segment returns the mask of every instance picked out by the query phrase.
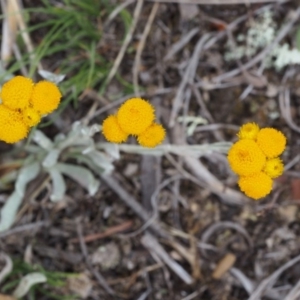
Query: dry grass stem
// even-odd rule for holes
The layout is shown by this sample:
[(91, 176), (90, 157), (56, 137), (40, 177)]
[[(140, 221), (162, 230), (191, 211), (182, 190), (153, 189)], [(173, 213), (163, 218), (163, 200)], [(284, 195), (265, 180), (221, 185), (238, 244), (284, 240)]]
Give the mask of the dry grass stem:
[(290, 97), (290, 90), (286, 88), (280, 93), (279, 98), (279, 105), (282, 116), (286, 122), (290, 127), (292, 129), (299, 133), (300, 133), (300, 127), (299, 127), (293, 122), (291, 114)]
[(109, 83), (115, 75), (122, 61), (125, 54), (127, 48), (132, 39), (134, 31), (135, 31), (141, 11), (143, 6), (144, 0), (137, 0), (137, 4), (134, 11), (133, 18), (130, 28), (126, 36), (121, 48), (108, 75), (106, 80), (106, 84), (110, 84)]
[(282, 266), (276, 270), (276, 271), (261, 282), (256, 288), (248, 299), (249, 300), (255, 300), (259, 299), (264, 295), (265, 291), (273, 286), (280, 275), (286, 270), (291, 267), (292, 267), (300, 261), (300, 255), (299, 255), (294, 258), (290, 260)]
[[(32, 43), (26, 23), (23, 15), (22, 8), (19, 1), (17, 0), (9, 0), (11, 3), (11, 8), (15, 15), (18, 25), (19, 28), (21, 32), (22, 39), (23, 39), (26, 46), (27, 50), (30, 54), (33, 61), (35, 59), (34, 52), (34, 47)], [(38, 62), (38, 68), (39, 70), (43, 70), (42, 62)]]
[(117, 6), (109, 15), (105, 22), (104, 23), (103, 28), (104, 26), (104, 29), (108, 27), (110, 23), (114, 20), (119, 13), (128, 6), (133, 3), (137, 1), (135, 0), (126, 0), (126, 1)]
[(185, 90), (188, 83), (194, 84), (193, 83), (193, 82), (196, 71), (198, 64), (200, 54), (206, 41), (210, 38), (210, 34), (206, 34), (201, 37), (201, 38), (196, 45), (192, 56), (185, 71), (184, 75), (178, 89), (174, 99), (173, 99), (172, 103), (173, 103), (170, 117), (169, 126), (172, 127), (175, 125), (175, 121), (177, 117), (177, 115), (183, 103), (184, 93)]
[(193, 283), (194, 281), (192, 277), (176, 262), (172, 259), (169, 255), (159, 243), (153, 236), (149, 234), (145, 234), (141, 239), (141, 243), (150, 251), (156, 253), (161, 260), (175, 273), (176, 273), (178, 277), (182, 279), (185, 283), (189, 285)]
[(181, 39), (177, 42), (172, 45), (172, 46), (168, 51), (164, 58), (164, 61), (168, 61), (168, 60), (172, 59), (172, 57), (180, 51), (181, 51), (183, 47), (185, 47), (196, 34), (199, 33), (199, 28), (193, 28), (193, 29), (189, 31), (186, 35), (183, 35)]
[(135, 57), (133, 68), (133, 77), (134, 91), (136, 96), (140, 98), (140, 95), (138, 83), (138, 75), (140, 70), (141, 64), (141, 57), (143, 50), (145, 46), (146, 40), (149, 34), (154, 20), (156, 15), (159, 8), (159, 3), (154, 3), (154, 5), (153, 5), (149, 16), (145, 27), (141, 38), (138, 44)]
[(77, 230), (78, 238), (80, 242), (80, 247), (83, 255), (85, 259), (87, 265), (89, 269), (94, 276), (97, 280), (102, 288), (109, 294), (111, 295), (115, 295), (116, 294), (114, 290), (109, 286), (105, 279), (98, 271), (94, 269), (90, 261), (87, 248), (82, 234), (82, 228), (79, 222), (77, 224)]
[(192, 4), (203, 5), (229, 5), (242, 4), (247, 5), (252, 4), (272, 2), (281, 3), (289, 2), (291, 0), (146, 0), (150, 2), (170, 3)]

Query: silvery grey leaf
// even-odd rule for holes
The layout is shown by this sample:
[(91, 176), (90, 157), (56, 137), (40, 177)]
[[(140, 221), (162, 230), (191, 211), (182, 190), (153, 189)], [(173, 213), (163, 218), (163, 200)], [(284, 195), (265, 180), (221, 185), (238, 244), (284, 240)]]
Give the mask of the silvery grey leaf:
[(90, 137), (78, 135), (68, 135), (66, 139), (58, 143), (57, 148), (62, 150), (68, 147), (73, 146), (88, 146), (93, 144), (93, 140)]
[(22, 200), (23, 196), (19, 193), (15, 191), (9, 196), (9, 197), (1, 210), (0, 217), (1, 215), (0, 228), (0, 232), (2, 232), (10, 228), (14, 222), (16, 214)]
[(102, 168), (105, 174), (107, 174), (111, 173), (114, 169), (114, 167), (110, 160), (110, 158), (106, 155), (96, 150), (89, 153), (85, 155), (90, 158), (98, 167)]
[(0, 284), (8, 274), (10, 274), (13, 268), (13, 263), (11, 258), (6, 254), (2, 252), (0, 254), (1, 261), (5, 261), (5, 265), (2, 268), (0, 272)]
[(86, 126), (81, 125), (81, 127), (80, 131), (81, 135), (85, 136), (89, 136), (89, 128)]
[(96, 133), (100, 132), (100, 125), (96, 124), (93, 124), (93, 125), (89, 127), (89, 136), (91, 136), (91, 137)]
[(96, 124), (90, 125), (92, 126), (87, 126), (78, 121), (77, 121), (73, 123), (72, 128), (72, 132), (76, 133), (76, 135), (86, 136), (88, 137), (92, 137), (95, 133), (99, 132), (101, 128), (100, 125)]
[(55, 166), (60, 172), (76, 181), (77, 182), (82, 186), (87, 189), (89, 193), (91, 196), (95, 195), (99, 187), (99, 181), (94, 177), (93, 173), (86, 168), (81, 166), (72, 165), (72, 164), (59, 163)]
[(48, 168), (49, 168), (53, 166), (57, 163), (61, 150), (57, 149), (52, 149), (47, 155), (43, 161), (42, 164), (43, 167)]
[(76, 132), (80, 131), (81, 126), (81, 122), (79, 121), (75, 121), (72, 125), (72, 131), (76, 131)]
[(13, 170), (9, 172), (0, 177), (0, 189), (4, 189), (8, 187), (6, 186), (13, 182), (15, 182), (18, 176), (18, 172), (17, 170)]
[(80, 131), (81, 135), (91, 137), (96, 133), (100, 131), (100, 126), (98, 124), (94, 124), (91, 126), (86, 126), (82, 124), (81, 124), (79, 128), (80, 128)]
[(90, 146), (85, 148), (80, 152), (84, 155), (85, 155), (93, 151), (95, 151), (95, 149), (94, 145), (92, 145)]
[(32, 180), (36, 178), (40, 171), (40, 166), (38, 162), (34, 162), (29, 165), (22, 167), (18, 176), (15, 186), (15, 191), (17, 192), (22, 196), (24, 195), (27, 184)]
[(93, 142), (88, 138), (77, 137), (72, 140), (68, 140), (59, 144), (58, 148), (62, 150), (68, 148), (68, 147), (81, 146), (89, 146), (93, 144)]
[(65, 181), (62, 175), (59, 170), (55, 167), (49, 168), (47, 171), (49, 174), (51, 178), (52, 182), (52, 192), (50, 196), (50, 199), (54, 202), (56, 202), (61, 200), (64, 198), (66, 190), (66, 186)]
[(35, 178), (36, 178), (39, 173), (40, 169), (38, 162), (34, 162), (33, 164), (26, 166), (21, 169), (16, 181), (15, 188), (14, 192), (9, 196), (1, 210), (0, 214), (1, 218), (0, 223), (0, 232), (4, 231), (11, 227), (15, 219), (16, 214), (19, 207), (24, 196), (25, 190), (28, 183)]
[(97, 143), (97, 148), (100, 149), (104, 149), (106, 153), (110, 155), (112, 158), (117, 160), (121, 158), (120, 157), (119, 145), (112, 143), (99, 143), (98, 145)]
[(28, 274), (22, 278), (19, 284), (15, 290), (14, 289), (13, 296), (16, 298), (21, 298), (25, 296), (29, 291), (30, 289), (34, 284), (47, 282), (47, 279), (45, 275), (41, 273), (37, 272), (32, 273)]
[[(30, 145), (26, 145), (25, 148), (27, 152), (34, 154), (40, 153), (41, 151), (41, 147), (37, 146), (38, 145), (28, 144)], [(44, 149), (43, 150), (44, 152)]]
[(66, 75), (64, 74), (62, 74), (58, 75), (48, 71), (44, 70), (39, 70), (38, 72), (40, 76), (47, 80), (52, 82), (56, 84), (57, 84), (64, 80), (64, 79)]
[(65, 140), (66, 139), (66, 135), (62, 133), (57, 134), (54, 138), (54, 143), (57, 144)]
[(53, 148), (53, 144), (51, 140), (43, 133), (39, 130), (36, 130), (33, 135), (33, 140), (41, 147), (46, 150), (49, 150)]

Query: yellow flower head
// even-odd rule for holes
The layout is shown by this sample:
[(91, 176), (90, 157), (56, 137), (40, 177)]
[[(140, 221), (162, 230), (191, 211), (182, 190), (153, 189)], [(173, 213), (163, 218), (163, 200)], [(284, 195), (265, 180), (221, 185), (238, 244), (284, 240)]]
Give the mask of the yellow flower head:
[(147, 101), (140, 98), (132, 98), (123, 103), (123, 104), (120, 108), (117, 113), (117, 119), (120, 126), (123, 131), (129, 134), (138, 135), (147, 129), (153, 122), (155, 118), (154, 107)]
[(270, 193), (272, 189), (272, 178), (263, 172), (259, 172), (250, 176), (243, 176), (239, 178), (238, 184), (240, 188), (247, 196), (256, 200), (260, 198), (264, 197)]
[(255, 140), (259, 131), (259, 126), (255, 123), (245, 123), (240, 129), (238, 135), (239, 139), (251, 139)]
[(49, 81), (41, 81), (34, 85), (32, 95), (30, 101), (31, 105), (35, 111), (36, 110), (41, 115), (50, 113), (57, 108), (60, 102), (61, 96), (62, 96), (60, 91), (57, 86), (53, 83)]
[(162, 125), (154, 123), (148, 127), (143, 133), (139, 134), (137, 139), (139, 144), (142, 146), (152, 148), (160, 144), (164, 140), (165, 136), (165, 130)]
[(41, 118), (40, 114), (37, 111), (30, 107), (28, 107), (22, 112), (23, 118), (24, 123), (28, 125), (30, 127), (32, 127), (36, 125), (40, 122)]
[(32, 94), (33, 88), (33, 81), (29, 78), (28, 78), (21, 76), (16, 76), (4, 84), (1, 91), (0, 96), (3, 104), (9, 108), (14, 110), (21, 109), (21, 110), (25, 108), (29, 105), (30, 98)]
[(237, 142), (229, 149), (228, 156), (228, 160), (231, 167), (234, 172), (240, 175), (246, 176), (251, 175), (258, 172), (262, 170), (266, 161), (266, 157), (255, 142), (249, 139), (244, 139)]
[(117, 119), (115, 115), (109, 115), (104, 121), (102, 125), (102, 131), (104, 136), (109, 142), (118, 143), (124, 142), (128, 138), (128, 134), (124, 132), (123, 132), (118, 123)]
[(286, 138), (283, 134), (283, 133), (273, 128), (262, 128), (258, 133), (257, 137), (257, 141), (256, 141), (259, 147), (268, 158), (273, 158), (279, 156), (284, 151), (286, 144)]
[(274, 158), (267, 160), (263, 171), (272, 178), (275, 178), (281, 175), (283, 175), (282, 174), (284, 170), (284, 165), (281, 159), (279, 158)]
[(7, 143), (15, 143), (23, 139), (27, 136), (28, 132), (28, 127), (23, 121), (22, 114), (17, 111), (12, 110), (3, 105), (0, 105), (0, 140), (1, 140)]

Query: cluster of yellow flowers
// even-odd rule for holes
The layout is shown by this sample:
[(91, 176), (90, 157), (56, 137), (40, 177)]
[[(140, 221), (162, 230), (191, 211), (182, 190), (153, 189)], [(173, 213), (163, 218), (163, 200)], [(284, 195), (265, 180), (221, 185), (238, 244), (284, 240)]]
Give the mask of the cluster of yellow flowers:
[(272, 179), (282, 175), (284, 168), (284, 164), (278, 156), (282, 154), (286, 146), (286, 138), (283, 133), (273, 128), (266, 128), (260, 129), (258, 125), (254, 123), (247, 123), (241, 127), (238, 135), (239, 139), (230, 149), (228, 153), (228, 160), (232, 170), (240, 176), (238, 183), (239, 187), (247, 196), (256, 200), (260, 198), (264, 197), (270, 193), (272, 189)]
[(3, 84), (0, 94), (1, 101), (0, 108), (0, 140), (1, 140), (7, 143), (15, 143), (25, 138), (28, 134), (29, 128), (37, 125), (40, 121), (42, 116), (51, 112), (57, 108), (60, 102), (61, 94), (58, 88), (54, 83), (47, 81), (41, 81), (35, 84), (31, 79), (21, 76), (17, 76)]
[(136, 136), (138, 143), (142, 146), (151, 148), (156, 146), (164, 140), (165, 136), (165, 130), (162, 125), (155, 123), (155, 109), (149, 102), (140, 98), (131, 98), (123, 103), (115, 115), (108, 116), (103, 122), (102, 129), (103, 134), (109, 142), (117, 143), (121, 143), (126, 141), (129, 135)]

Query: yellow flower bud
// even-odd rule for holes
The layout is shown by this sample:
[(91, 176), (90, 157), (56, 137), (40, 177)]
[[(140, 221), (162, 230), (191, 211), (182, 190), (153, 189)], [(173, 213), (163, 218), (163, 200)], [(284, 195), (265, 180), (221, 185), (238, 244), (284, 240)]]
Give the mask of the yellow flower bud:
[(153, 122), (155, 118), (155, 111), (153, 106), (147, 101), (140, 98), (131, 98), (123, 103), (123, 104), (120, 108), (117, 113), (117, 119), (120, 126), (122, 130), (128, 134), (138, 135), (145, 131)]
[(139, 144), (142, 146), (152, 148), (160, 144), (161, 144), (165, 137), (165, 130), (162, 125), (154, 123), (155, 124), (150, 125), (145, 131), (140, 134), (139, 134), (137, 139)]
[(23, 116), (24, 123), (31, 127), (35, 126), (40, 122), (41, 118), (40, 114), (35, 110), (32, 108), (28, 107), (22, 112)]
[(121, 143), (127, 140), (128, 136), (128, 134), (122, 131), (117, 121), (117, 119), (115, 115), (109, 115), (104, 121), (102, 125), (102, 132), (105, 138), (110, 142), (117, 143)]
[(284, 165), (281, 159), (277, 158), (274, 158), (267, 160), (263, 171), (272, 178), (275, 178), (281, 175), (283, 175), (282, 174), (284, 170)]
[(29, 78), (28, 78), (21, 76), (16, 76), (4, 84), (1, 90), (0, 96), (3, 104), (9, 108), (15, 110), (21, 110), (25, 108), (29, 105), (30, 98), (32, 94), (33, 88), (33, 81)]
[(259, 172), (250, 176), (243, 176), (239, 178), (238, 184), (240, 188), (247, 196), (256, 200), (260, 199), (260, 198), (264, 197), (270, 193), (272, 189), (272, 178), (263, 172)]
[(235, 143), (229, 150), (228, 155), (228, 159), (231, 169), (236, 173), (240, 175), (246, 176), (254, 174), (261, 171), (264, 166), (266, 161), (266, 157), (255, 142), (249, 139), (242, 139)]
[(259, 147), (268, 158), (273, 158), (279, 156), (284, 150), (286, 146), (286, 138), (283, 134), (283, 133), (273, 128), (263, 128), (258, 132), (257, 137), (257, 143)]
[(20, 112), (12, 110), (8, 108), (4, 105), (0, 105), (0, 140), (1, 140), (7, 143), (15, 143), (25, 138), (28, 134), (28, 130), (29, 130), (28, 126), (24, 123), (22, 115)]
[(245, 123), (240, 129), (238, 135), (239, 139), (250, 139), (255, 140), (259, 131), (259, 126), (255, 123)]
[(60, 100), (62, 96), (60, 91), (57, 86), (53, 83), (49, 81), (41, 81), (34, 85), (32, 95), (30, 101), (30, 103), (33, 109), (37, 111), (41, 115), (50, 113), (57, 108), (60, 102)]

